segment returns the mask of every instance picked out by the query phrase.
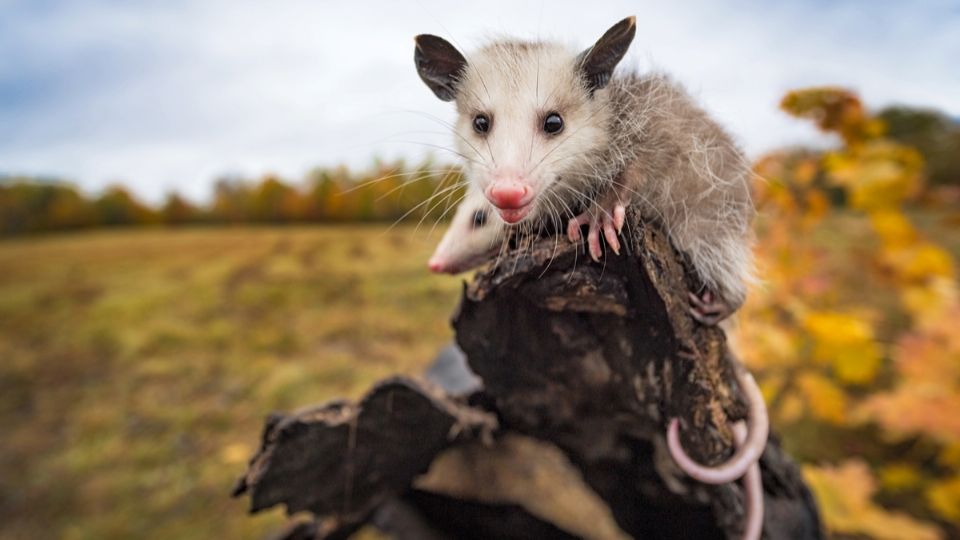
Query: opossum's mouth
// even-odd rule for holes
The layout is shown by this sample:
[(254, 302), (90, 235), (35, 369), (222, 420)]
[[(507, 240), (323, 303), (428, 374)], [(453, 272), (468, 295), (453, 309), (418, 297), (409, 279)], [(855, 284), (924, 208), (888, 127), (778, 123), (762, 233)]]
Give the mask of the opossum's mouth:
[(509, 224), (513, 224), (517, 223), (527, 216), (527, 215), (534, 205), (531, 203), (518, 208), (497, 208), (499, 214), (503, 221)]

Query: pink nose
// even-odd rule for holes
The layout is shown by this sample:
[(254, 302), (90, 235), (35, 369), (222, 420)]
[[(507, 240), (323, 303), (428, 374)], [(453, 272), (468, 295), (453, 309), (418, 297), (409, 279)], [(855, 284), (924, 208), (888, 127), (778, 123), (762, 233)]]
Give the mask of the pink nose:
[(490, 186), (487, 192), (488, 198), (492, 204), (501, 209), (515, 209), (523, 207), (529, 202), (529, 189), (526, 185), (515, 182), (497, 182)]
[(446, 265), (445, 261), (438, 257), (434, 256), (428, 262), (428, 267), (431, 272), (437, 273), (446, 272)]

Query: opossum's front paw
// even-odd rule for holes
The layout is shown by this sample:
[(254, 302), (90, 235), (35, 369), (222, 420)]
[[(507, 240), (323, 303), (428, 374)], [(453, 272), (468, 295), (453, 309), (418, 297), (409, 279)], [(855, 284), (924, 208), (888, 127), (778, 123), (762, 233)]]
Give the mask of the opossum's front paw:
[(700, 295), (691, 292), (689, 293), (690, 307), (690, 313), (693, 318), (702, 324), (709, 326), (714, 326), (730, 315), (733, 311), (729, 304), (710, 290), (707, 290)]
[(581, 226), (590, 225), (587, 238), (589, 254), (594, 261), (598, 262), (602, 254), (600, 243), (600, 231), (602, 231), (608, 245), (618, 256), (620, 252), (620, 246), (618, 235), (624, 226), (625, 218), (625, 205), (617, 199), (608, 204), (594, 204), (591, 208), (579, 215), (569, 220), (567, 227), (567, 235), (571, 242), (581, 241)]

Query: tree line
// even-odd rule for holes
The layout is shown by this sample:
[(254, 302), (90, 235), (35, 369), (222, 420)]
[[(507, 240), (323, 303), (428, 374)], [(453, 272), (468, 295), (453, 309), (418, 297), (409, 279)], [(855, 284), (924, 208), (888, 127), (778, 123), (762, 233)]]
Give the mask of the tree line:
[(287, 181), (275, 175), (267, 175), (259, 179), (223, 178), (216, 182), (211, 200), (204, 204), (194, 204), (178, 193), (169, 193), (162, 203), (155, 205), (145, 203), (124, 187), (115, 184), (96, 196), (85, 193), (69, 182), (27, 177), (8, 177), (0, 179), (0, 235), (11, 235), (110, 226), (222, 224), (256, 223), (263, 224), (370, 222), (390, 222), (406, 220), (441, 219), (449, 216), (448, 208), (459, 200), (462, 194), (460, 170), (453, 166), (438, 165), (428, 161), (411, 166), (398, 162), (377, 164), (370, 170), (357, 174), (344, 167), (314, 169), (301, 181)]
[[(315, 169), (298, 181), (285, 180), (275, 175), (267, 175), (259, 179), (224, 178), (217, 181), (211, 201), (196, 205), (178, 193), (170, 193), (161, 204), (146, 204), (124, 187), (116, 185), (97, 195), (88, 195), (69, 182), (26, 177), (0, 177), (0, 236), (107, 226), (219, 224), (255, 223), (264, 224), (304, 223), (380, 222), (445, 218), (450, 205), (459, 200), (461, 175), (456, 167), (426, 161), (413, 166), (398, 160), (391, 163), (377, 163), (367, 171), (355, 172), (344, 167)], [(925, 192), (918, 194), (926, 200), (960, 204), (960, 122), (935, 110), (899, 106), (882, 109), (874, 117), (874, 125), (891, 140), (917, 150), (926, 164)], [(797, 155), (819, 155), (818, 151), (795, 149)], [(830, 196), (841, 193), (833, 189)]]

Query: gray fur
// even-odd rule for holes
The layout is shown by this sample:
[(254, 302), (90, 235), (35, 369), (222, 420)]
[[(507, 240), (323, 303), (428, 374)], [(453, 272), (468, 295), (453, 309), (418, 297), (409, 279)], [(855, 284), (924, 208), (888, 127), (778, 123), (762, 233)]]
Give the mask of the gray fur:
[[(568, 219), (613, 191), (628, 199), (629, 204), (638, 206), (645, 217), (661, 221), (675, 246), (684, 253), (705, 286), (719, 294), (733, 309), (742, 304), (752, 272), (750, 225), (754, 212), (749, 186), (750, 166), (731, 136), (666, 75), (627, 73), (615, 75), (604, 87), (593, 84), (580, 72), (583, 55), (553, 43), (497, 40), (475, 52), (458, 75), (455, 98), (458, 114), (456, 129), (458, 151), (465, 157), (465, 176), (482, 192), (504, 163), (523, 174), (537, 194), (534, 209), (517, 226), (534, 231), (546, 220)], [(565, 131), (551, 138), (537, 131), (545, 110), (559, 112), (566, 120)], [(472, 117), (479, 112), (490, 115), (494, 127), (481, 137), (471, 129)]]

